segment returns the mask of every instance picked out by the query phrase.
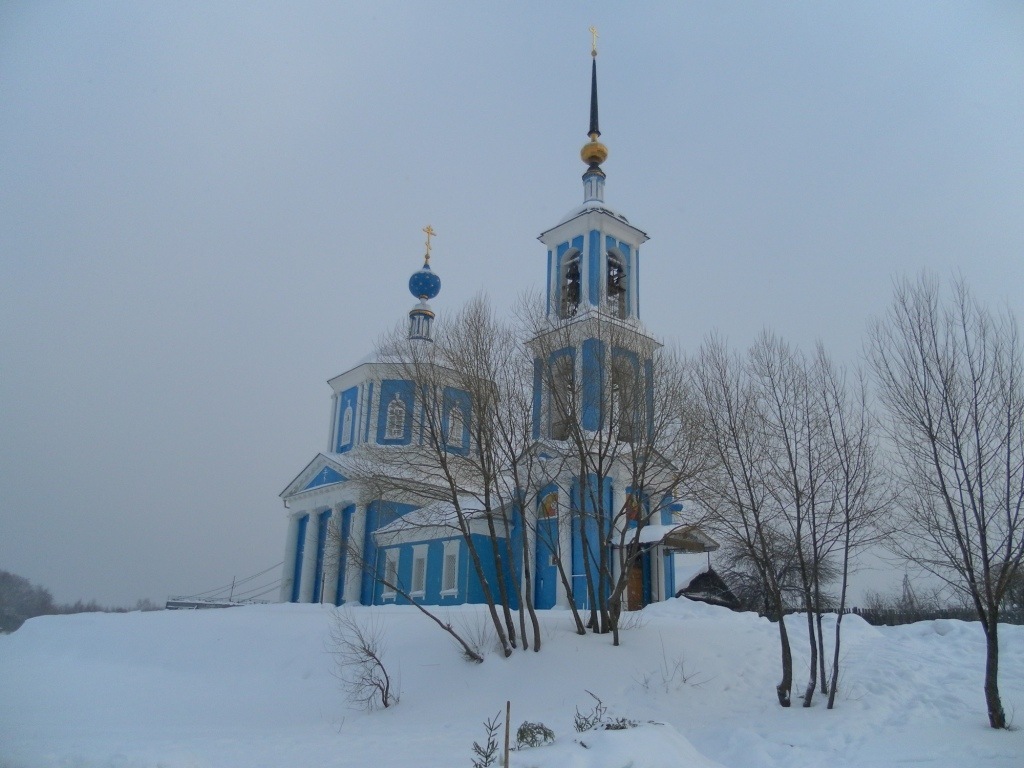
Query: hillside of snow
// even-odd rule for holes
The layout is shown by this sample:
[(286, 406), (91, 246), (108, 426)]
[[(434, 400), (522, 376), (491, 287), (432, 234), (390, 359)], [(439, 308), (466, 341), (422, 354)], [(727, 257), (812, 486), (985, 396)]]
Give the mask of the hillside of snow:
[[(212, 610), (39, 617), (0, 641), (0, 768), (192, 768), (332, 766), (447, 768), (472, 765), (471, 743), (485, 740), (482, 722), (512, 702), (512, 731), (524, 720), (543, 722), (557, 734), (555, 744), (512, 753), (511, 768), (707, 768), (897, 766), (1024, 766), (1024, 731), (989, 730), (982, 695), (984, 643), (979, 624), (945, 620), (878, 629), (851, 615), (842, 622), (844, 671), (836, 710), (828, 711), (820, 693), (811, 709), (778, 707), (773, 690), (779, 675), (777, 627), (763, 618), (675, 599), (633, 615), (617, 649), (608, 636), (576, 636), (566, 612), (543, 613), (544, 649), (502, 659), (488, 641), (483, 611), (473, 606), (444, 611), (456, 627), (490, 647), (483, 665), (463, 661), (451, 640), (411, 607), (341, 609), (386, 630), (385, 662), (400, 682), (400, 704), (371, 713), (350, 707), (333, 672), (333, 657), (326, 652), (334, 608), (313, 605), (281, 605)], [(1024, 724), (1024, 627), (1002, 626), (1001, 682), (1005, 710)], [(632, 730), (576, 733), (573, 713), (592, 709), (590, 691), (607, 704), (609, 716), (625, 716), (643, 724)], [(790, 617), (796, 668), (794, 694), (806, 681), (807, 640), (802, 617)]]

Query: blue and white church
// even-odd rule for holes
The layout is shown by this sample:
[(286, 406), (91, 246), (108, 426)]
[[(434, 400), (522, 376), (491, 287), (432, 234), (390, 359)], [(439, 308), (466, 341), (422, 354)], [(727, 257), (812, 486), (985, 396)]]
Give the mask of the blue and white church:
[[(332, 409), (327, 449), (315, 456), (281, 494), (288, 516), (280, 601), (376, 605), (413, 601), (434, 606), (485, 602), (481, 571), (470, 567), (467, 540), (481, 554), (483, 579), (522, 579), (522, 560), (486, 556), (491, 548), (512, 543), (488, 537), (488, 520), (481, 514), (464, 529), (443, 523), (447, 512), (438, 501), (379, 498), (360, 479), (360, 464), (381, 445), (396, 451), (416, 451), (423, 437), (417, 416), (416, 385), (401, 362), (375, 356), (330, 380)], [(606, 146), (599, 141), (596, 57), (592, 60), (589, 141), (583, 146), (583, 203), (538, 237), (546, 249), (546, 313), (552, 339), (531, 339), (536, 368), (533, 397), (533, 436), (538, 452), (565, 440), (570, 420), (576, 419), (584, 430), (598, 430), (611, 391), (625, 381), (648, 402), (652, 399), (658, 343), (641, 324), (639, 311), (640, 251), (648, 236), (604, 202)], [(534, 606), (540, 609), (568, 607), (570, 595), (578, 608), (588, 608), (585, 568), (579, 527), (579, 480), (568, 469), (527, 494), (536, 501), (533, 511), (511, 515), (510, 537), (526, 537), (532, 573)], [(705, 568), (694, 566), (692, 554), (714, 551), (718, 544), (684, 519), (684, 505), (669, 499), (640, 532), (642, 555), (631, 562), (625, 606), (629, 610), (674, 596)], [(432, 229), (427, 226), (424, 265), (410, 277), (409, 288), (416, 302), (409, 314), (408, 336), (415, 343), (431, 344), (434, 313), (428, 302), (438, 297), (442, 282), (430, 266)], [(471, 451), (472, 398), (467, 391), (445, 387), (442, 417), (448, 450)], [(609, 509), (625, 509), (632, 499), (628, 470), (612, 470), (606, 482)], [(571, 409), (555, 401), (545, 369), (579, 382), (581, 395)], [(618, 428), (624, 441), (645, 424), (622, 418)], [(558, 555), (571, 576), (568, 583), (557, 574)], [(602, 329), (612, 319), (617, 330), (612, 343)], [(523, 551), (521, 539), (505, 551)], [(400, 592), (388, 587), (396, 582), (408, 587)], [(681, 561), (678, 553), (691, 553), (690, 562)]]

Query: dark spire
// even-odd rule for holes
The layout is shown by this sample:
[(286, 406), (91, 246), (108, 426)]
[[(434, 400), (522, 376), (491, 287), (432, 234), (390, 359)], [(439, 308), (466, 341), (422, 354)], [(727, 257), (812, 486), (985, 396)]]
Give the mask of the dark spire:
[(581, 149), (580, 158), (589, 166), (583, 176), (584, 184), (584, 203), (594, 201), (603, 202), (603, 187), (605, 175), (600, 166), (608, 157), (608, 148), (598, 140), (600, 135), (598, 116), (597, 83), (596, 66), (597, 49), (596, 45), (597, 37), (597, 30), (592, 26), (590, 30), (592, 37), (592, 67), (589, 142)]

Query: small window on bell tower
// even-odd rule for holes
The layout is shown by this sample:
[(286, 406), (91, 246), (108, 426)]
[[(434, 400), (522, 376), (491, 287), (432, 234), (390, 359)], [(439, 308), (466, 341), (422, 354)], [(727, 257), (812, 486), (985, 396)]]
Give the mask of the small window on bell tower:
[(581, 283), (580, 252), (574, 250), (565, 255), (562, 265), (561, 284), (560, 288), (561, 294), (561, 300), (559, 310), (559, 316), (563, 318), (570, 318), (577, 314), (581, 297)]
[(607, 257), (606, 302), (609, 310), (616, 317), (625, 318), (627, 313), (626, 301), (628, 281), (624, 258), (617, 250), (610, 250)]

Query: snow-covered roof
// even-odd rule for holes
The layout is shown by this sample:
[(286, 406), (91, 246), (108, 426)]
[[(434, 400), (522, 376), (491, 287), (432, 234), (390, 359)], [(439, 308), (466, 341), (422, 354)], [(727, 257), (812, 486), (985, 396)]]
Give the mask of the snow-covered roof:
[(708, 571), (710, 567), (707, 556), (703, 553), (693, 554), (677, 555), (674, 563), (675, 585), (677, 590), (686, 589), (696, 577)]
[[(374, 532), (374, 536), (380, 546), (387, 546), (396, 544), (437, 539), (445, 539), (460, 536), (463, 532), (455, 506), (449, 501), (433, 501), (402, 515)], [(460, 499), (460, 509), (468, 525), (469, 533), (487, 535), (486, 513), (477, 507), (471, 498)]]
[(611, 208), (601, 201), (589, 201), (572, 210), (561, 219), (559, 225), (590, 211), (596, 211), (605, 213), (629, 225), (627, 217)]
[(663, 543), (668, 547), (685, 551), (713, 551), (719, 548), (718, 543), (694, 525), (647, 525), (639, 532), (638, 544), (652, 544)]

